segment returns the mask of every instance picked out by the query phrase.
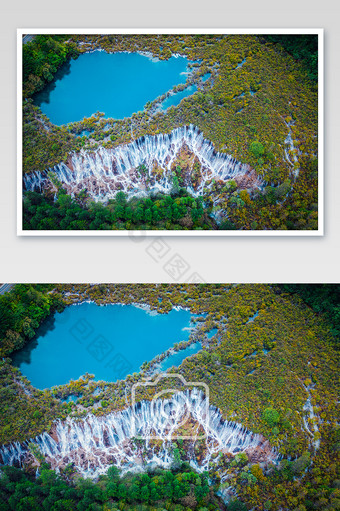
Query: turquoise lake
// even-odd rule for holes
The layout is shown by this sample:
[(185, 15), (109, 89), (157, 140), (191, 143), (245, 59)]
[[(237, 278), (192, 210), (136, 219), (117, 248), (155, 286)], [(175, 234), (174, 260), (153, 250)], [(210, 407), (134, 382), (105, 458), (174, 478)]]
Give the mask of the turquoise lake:
[(185, 358), (190, 356), (196, 353), (202, 349), (201, 343), (197, 342), (190, 345), (186, 348), (177, 352), (173, 353), (173, 354), (162, 361), (159, 368), (160, 372), (165, 372), (169, 368), (173, 366), (178, 367), (182, 363)]
[[(42, 389), (67, 383), (78, 378), (87, 372), (95, 375), (95, 380), (114, 381), (125, 378), (129, 373), (138, 372), (142, 363), (151, 360), (157, 355), (172, 347), (175, 343), (189, 339), (192, 314), (188, 311), (174, 309), (167, 314), (155, 314), (131, 305), (113, 305), (99, 306), (93, 303), (83, 303), (67, 307), (62, 313), (57, 313), (46, 321), (39, 329), (36, 336), (24, 348), (13, 355), (13, 362), (31, 382), (33, 386)], [(162, 370), (173, 365), (180, 365), (184, 358), (198, 351), (199, 345), (174, 354), (162, 362)]]
[(193, 94), (197, 91), (197, 87), (195, 85), (191, 85), (182, 91), (176, 93), (168, 97), (162, 102), (160, 106), (161, 110), (166, 111), (169, 107), (173, 106), (177, 106), (181, 101), (183, 99)]
[(54, 124), (60, 125), (81, 120), (85, 117), (89, 117), (97, 111), (104, 112), (106, 118), (122, 119), (142, 110), (147, 102), (170, 90), (173, 86), (186, 82), (189, 61), (184, 57), (172, 57), (165, 61), (156, 60), (137, 53), (107, 53), (103, 51), (81, 54), (78, 59), (67, 62), (57, 73), (54, 80), (40, 92), (35, 95), (34, 102)]

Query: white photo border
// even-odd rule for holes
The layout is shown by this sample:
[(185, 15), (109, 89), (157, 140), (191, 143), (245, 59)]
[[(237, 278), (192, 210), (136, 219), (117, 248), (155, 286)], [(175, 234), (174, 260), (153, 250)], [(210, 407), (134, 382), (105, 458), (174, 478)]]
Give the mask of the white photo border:
[(22, 160), (22, 57), (23, 35), (32, 34), (155, 34), (280, 34), (313, 34), (318, 35), (318, 230), (225, 230), (221, 231), (215, 230), (200, 231), (190, 230), (177, 231), (173, 230), (134, 230), (133, 233), (140, 233), (146, 236), (206, 237), (210, 236), (219, 237), (258, 236), (272, 237), (281, 236), (324, 236), (324, 230), (324, 28), (318, 28), (262, 28), (217, 29), (205, 28), (196, 29), (190, 28), (165, 28), (131, 28), (121, 29), (115, 28), (111, 29), (97, 28), (17, 28), (17, 35), (17, 236), (95, 236), (132, 237), (132, 231), (126, 230), (99, 231), (83, 230), (61, 230), (57, 231), (45, 230), (23, 230), (23, 213)]

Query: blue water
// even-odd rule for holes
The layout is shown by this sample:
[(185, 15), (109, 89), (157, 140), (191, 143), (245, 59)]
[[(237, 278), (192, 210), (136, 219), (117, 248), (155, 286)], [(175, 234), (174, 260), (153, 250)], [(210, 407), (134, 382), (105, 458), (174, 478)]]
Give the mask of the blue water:
[(202, 349), (202, 344), (198, 342), (190, 345), (186, 348), (182, 350), (171, 355), (162, 361), (159, 368), (160, 372), (165, 372), (169, 368), (173, 366), (177, 367), (180, 366), (184, 359), (196, 353)]
[(249, 318), (247, 322), (248, 323), (253, 322), (259, 314), (259, 311), (256, 311), (254, 315), (250, 317)]
[(162, 102), (160, 106), (163, 111), (167, 110), (170, 106), (176, 106), (180, 103), (182, 99), (189, 96), (193, 94), (197, 91), (197, 87), (195, 85), (191, 85), (182, 91), (180, 91), (168, 97)]
[(165, 61), (158, 61), (136, 53), (107, 53), (103, 51), (81, 54), (78, 59), (67, 62), (58, 72), (54, 80), (42, 91), (35, 95), (34, 102), (54, 124), (60, 125), (81, 120), (85, 117), (89, 117), (97, 111), (104, 112), (106, 118), (122, 119), (142, 110), (147, 102), (152, 100), (171, 89), (176, 85), (186, 82), (188, 60), (184, 57), (172, 57)]
[(214, 328), (208, 332), (206, 332), (207, 337), (210, 339), (218, 332), (218, 329), (216, 328)]
[(238, 64), (235, 69), (241, 68), (244, 64), (246, 62), (246, 58), (244, 58), (241, 63)]
[(62, 313), (57, 313), (41, 326), (35, 338), (13, 356), (13, 362), (31, 382), (33, 386), (42, 389), (67, 383), (72, 379), (77, 379), (87, 372), (95, 375), (95, 380), (114, 381), (125, 378), (129, 374), (137, 372), (144, 361), (149, 361), (178, 342), (188, 340), (191, 326), (191, 312), (183, 310), (173, 310), (166, 314), (153, 315), (139, 308), (129, 305), (125, 306), (115, 305), (99, 306), (93, 303), (82, 303), (84, 304), (67, 307)]
[(82, 130), (77, 136), (81, 137), (85, 136), (88, 137), (92, 132), (93, 134), (93, 129), (92, 131), (88, 130)]
[(76, 402), (80, 396), (77, 396), (72, 394), (70, 395), (66, 398), (61, 400), (63, 402), (68, 403), (72, 402)]

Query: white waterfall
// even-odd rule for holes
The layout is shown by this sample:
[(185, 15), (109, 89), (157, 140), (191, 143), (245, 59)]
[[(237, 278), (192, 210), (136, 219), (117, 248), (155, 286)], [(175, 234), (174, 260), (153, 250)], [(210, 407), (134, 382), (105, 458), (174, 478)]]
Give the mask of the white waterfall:
[[(285, 153), (285, 157), (287, 161), (293, 169), (292, 170), (292, 174), (296, 180), (297, 176), (298, 178), (299, 172), (299, 161), (296, 153), (299, 153), (298, 149), (295, 148), (294, 143), (292, 136), (292, 131), (291, 126), (295, 125), (295, 121), (291, 121), (287, 123), (285, 120), (285, 123), (289, 130), (288, 134), (285, 140), (285, 147), (284, 149)], [(291, 157), (293, 160), (292, 162)]]
[[(212, 143), (203, 137), (203, 133), (195, 126), (191, 125), (174, 129), (170, 134), (148, 135), (140, 138), (126, 145), (119, 146), (113, 149), (98, 148), (95, 152), (82, 150), (78, 153), (72, 153), (67, 163), (61, 163), (51, 169), (69, 193), (79, 192), (86, 187), (89, 194), (95, 201), (105, 201), (114, 197), (118, 190), (122, 190), (129, 196), (145, 196), (151, 192), (158, 192), (169, 193), (172, 187), (172, 175), (171, 168), (181, 149), (186, 148), (197, 157), (201, 167), (199, 176), (195, 186), (185, 177), (185, 186), (190, 193), (195, 196), (202, 195), (204, 189), (212, 184), (207, 182), (214, 179), (226, 181), (251, 172), (249, 165), (240, 163), (231, 156), (224, 153), (216, 152)], [(41, 191), (49, 182), (47, 171), (41, 172), (37, 171), (29, 174), (25, 174), (23, 180), (24, 190)], [(144, 165), (147, 169), (147, 175), (142, 174), (136, 170), (139, 165)], [(159, 168), (157, 174), (152, 172), (155, 165)]]
[(320, 438), (315, 439), (315, 433), (319, 433), (319, 429), (318, 425), (319, 419), (315, 413), (314, 408), (312, 404), (312, 396), (311, 391), (316, 385), (311, 383), (311, 384), (307, 386), (302, 382), (301, 382), (306, 391), (308, 396), (305, 404), (303, 408), (305, 414), (303, 417), (303, 421), (305, 429), (311, 437), (315, 450), (319, 449), (320, 445)]
[[(213, 455), (222, 450), (233, 454), (260, 446), (262, 442), (260, 436), (249, 431), (240, 424), (225, 421), (217, 408), (208, 405), (205, 395), (201, 391), (195, 390), (179, 392), (170, 399), (157, 399), (153, 401), (141, 401), (132, 407), (101, 417), (97, 417), (91, 414), (81, 421), (70, 417), (65, 422), (57, 421), (51, 434), (44, 433), (22, 444), (14, 443), (0, 448), (0, 458), (3, 464), (18, 465), (23, 466), (29, 453), (28, 444), (31, 442), (39, 446), (41, 452), (54, 470), (73, 462), (77, 470), (85, 477), (96, 477), (105, 472), (110, 465), (114, 464), (125, 470), (140, 470), (145, 463), (151, 463), (168, 468), (172, 463), (172, 440), (176, 442), (176, 436), (185, 423), (191, 427), (188, 441), (192, 452), (190, 462), (198, 470), (206, 470)], [(197, 439), (205, 437), (204, 457), (198, 462), (194, 454), (194, 446)], [(134, 439), (143, 439), (142, 443)], [(276, 457), (273, 450), (272, 457)]]

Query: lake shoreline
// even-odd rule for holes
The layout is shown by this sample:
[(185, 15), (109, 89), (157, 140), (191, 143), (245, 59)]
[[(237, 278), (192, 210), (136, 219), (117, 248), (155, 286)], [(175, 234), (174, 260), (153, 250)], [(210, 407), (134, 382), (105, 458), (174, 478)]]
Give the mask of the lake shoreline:
[[(173, 355), (185, 350), (192, 344), (197, 344), (198, 340), (192, 320), (191, 319), (187, 327), (183, 328), (182, 332), (187, 331), (186, 335), (190, 337), (186, 340), (172, 341), (173, 345), (157, 354), (141, 364), (137, 370), (138, 375), (149, 378), (158, 372), (161, 363)], [(131, 307), (145, 312), (147, 316), (165, 316), (173, 311), (181, 312), (180, 311), (191, 313), (189, 307), (183, 307), (175, 306), (169, 311), (161, 313), (154, 309), (148, 303), (132, 303), (114, 302), (97, 304), (94, 300), (78, 300), (70, 304), (66, 304), (62, 314), (65, 313), (67, 318), (73, 306), (79, 307), (86, 304), (98, 306), (110, 306)], [(45, 326), (47, 320), (52, 324), (52, 334), (56, 335), (53, 330), (64, 327), (65, 320), (59, 320), (55, 310), (40, 326), (30, 343), (47, 343), (43, 339), (46, 335), (50, 335), (47, 329), (42, 338), (39, 330)], [(24, 348), (17, 351), (12, 359), (12, 363), (16, 366), (20, 368), (25, 359), (21, 359), (20, 356), (27, 357), (26, 352), (30, 358), (29, 343), (26, 343)], [(61, 384), (44, 387), (47, 390), (53, 389), (57, 391), (60, 390), (71, 381), (77, 382), (83, 378), (84, 373), (82, 371), (75, 381), (72, 377), (70, 381)], [(132, 367), (127, 374), (114, 380), (100, 378), (96, 381), (102, 381), (108, 383), (114, 383), (117, 381), (124, 381), (130, 377), (133, 371)], [(53, 327), (56, 316), (57, 318), (57, 324)], [(75, 328), (72, 322), (70, 331)], [(86, 371), (92, 373), (90, 368)], [(203, 348), (200, 343), (199, 349)], [(31, 348), (35, 351), (36, 347)], [(75, 335), (79, 335), (76, 331)], [(120, 348), (118, 346), (115, 350)], [(179, 362), (182, 363), (184, 359)], [(66, 320), (69, 323), (69, 319)]]
[[(153, 105), (156, 107), (164, 101), (168, 97), (186, 89), (191, 86), (197, 81), (200, 82), (199, 77), (196, 77), (194, 69), (190, 69), (190, 65), (196, 61), (190, 61), (186, 55), (178, 54), (172, 54), (166, 59), (161, 59), (149, 52), (137, 51), (107, 51), (107, 49), (99, 47), (91, 50), (81, 51), (76, 58), (70, 57), (56, 73), (52, 81), (47, 83), (43, 89), (35, 93), (33, 97), (33, 104), (40, 109), (43, 115), (47, 116), (52, 124), (58, 127), (64, 126), (68, 127), (81, 122), (84, 119), (89, 118), (99, 111), (103, 111), (105, 119), (109, 120), (120, 121), (126, 118), (132, 118), (139, 112), (145, 112), (148, 110), (147, 105)], [(86, 55), (93, 55), (97, 53), (112, 55), (133, 55), (147, 58), (149, 62), (156, 64), (168, 62), (172, 59), (182, 58), (187, 60), (186, 69), (179, 73), (179, 77), (185, 76), (186, 78), (184, 82), (178, 77), (179, 82), (162, 92), (144, 102), (142, 106), (138, 108), (136, 106), (134, 111), (128, 114), (120, 115), (112, 115), (110, 112), (102, 110), (102, 106), (93, 107), (93, 112), (89, 115), (80, 115), (80, 118), (60, 122), (52, 119), (54, 110), (58, 110), (58, 115), (60, 115), (60, 108), (52, 109), (53, 99), (49, 96), (58, 94), (58, 83), (66, 77), (69, 84), (71, 71), (69, 69), (70, 65), (74, 63), (78, 66), (79, 58)], [(57, 95), (59, 103), (63, 105), (63, 101), (72, 90), (67, 94), (65, 91), (65, 83), (62, 90), (63, 95), (60, 99)], [(157, 107), (148, 113), (152, 115), (157, 112)], [(136, 97), (136, 94), (130, 94), (130, 100)], [(120, 96), (122, 95), (112, 92), (113, 96)], [(110, 83), (114, 84), (117, 82), (112, 79)], [(121, 108), (122, 101), (120, 97), (119, 104)], [(120, 70), (120, 74), (124, 74), (124, 70)], [(112, 108), (111, 99), (108, 104)], [(88, 140), (92, 139), (92, 136), (87, 136)], [(122, 102), (128, 106), (129, 102)], [(97, 71), (94, 76), (98, 75), (99, 71)], [(166, 76), (165, 71), (161, 76)], [(116, 67), (120, 69), (121, 64)], [(65, 72), (62, 71), (65, 67)], [(159, 80), (154, 80), (158, 83)], [(70, 114), (68, 109), (68, 115)]]

